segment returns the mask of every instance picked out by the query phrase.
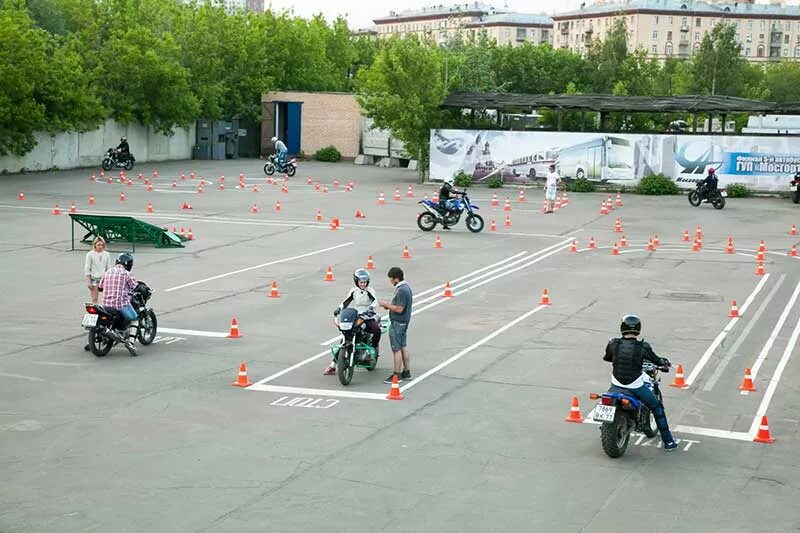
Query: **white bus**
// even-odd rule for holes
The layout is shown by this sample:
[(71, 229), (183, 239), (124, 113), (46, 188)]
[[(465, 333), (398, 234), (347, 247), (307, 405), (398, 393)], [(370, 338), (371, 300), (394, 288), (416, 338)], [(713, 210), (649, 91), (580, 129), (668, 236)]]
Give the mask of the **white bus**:
[(535, 179), (536, 177), (545, 178), (549, 170), (550, 165), (555, 164), (558, 156), (558, 151), (554, 150), (545, 150), (522, 157), (514, 159), (509, 166), (516, 175), (526, 176), (530, 179)]
[(624, 180), (634, 180), (634, 154), (632, 141), (623, 138), (610, 136), (601, 136), (590, 141), (561, 149), (558, 153), (557, 168), (562, 178), (588, 179), (593, 181)]

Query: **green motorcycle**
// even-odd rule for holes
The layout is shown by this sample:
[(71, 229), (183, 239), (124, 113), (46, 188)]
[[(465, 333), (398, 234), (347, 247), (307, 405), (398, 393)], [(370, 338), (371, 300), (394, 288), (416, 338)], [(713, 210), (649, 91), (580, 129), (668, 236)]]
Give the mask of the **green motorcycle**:
[[(345, 308), (339, 313), (337, 326), (342, 335), (340, 344), (331, 348), (332, 355), (336, 364), (338, 378), (342, 385), (347, 386), (351, 381), (356, 367), (364, 368), (368, 371), (372, 371), (377, 367), (378, 355), (371, 345), (372, 335), (365, 327), (365, 322), (376, 316), (372, 309), (360, 314), (356, 309)], [(382, 317), (380, 321), (381, 334), (387, 334), (389, 327), (388, 317)]]

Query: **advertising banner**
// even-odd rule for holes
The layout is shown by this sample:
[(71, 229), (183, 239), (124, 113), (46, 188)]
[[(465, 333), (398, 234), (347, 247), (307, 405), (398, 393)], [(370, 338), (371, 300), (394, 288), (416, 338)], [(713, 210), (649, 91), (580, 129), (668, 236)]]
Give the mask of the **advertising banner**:
[(720, 188), (732, 183), (741, 183), (754, 190), (767, 191), (787, 191), (792, 178), (800, 169), (800, 138), (787, 136), (743, 136), (647, 134), (617, 134), (593, 132), (538, 132), (475, 130), (451, 130), (440, 129), (430, 131), (430, 175), (432, 180), (441, 180), (461, 170), (472, 177), (474, 182), (485, 182), (494, 176), (500, 176), (504, 183), (531, 183), (545, 178), (550, 165), (554, 164), (561, 177), (567, 180), (583, 178), (593, 181), (634, 187), (644, 176), (661, 173), (671, 178), (682, 188), (693, 188), (695, 183), (705, 177), (707, 169), (713, 166), (717, 171)]

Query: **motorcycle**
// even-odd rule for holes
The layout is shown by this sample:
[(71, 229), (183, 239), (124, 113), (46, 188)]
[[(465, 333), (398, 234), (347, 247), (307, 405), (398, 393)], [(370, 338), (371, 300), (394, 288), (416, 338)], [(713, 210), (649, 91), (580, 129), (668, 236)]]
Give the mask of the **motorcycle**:
[(466, 225), (470, 232), (477, 233), (483, 230), (484, 226), (484, 221), (482, 217), (475, 212), (479, 207), (471, 203), (468, 196), (464, 190), (463, 197), (450, 200), (451, 210), (446, 213), (443, 212), (438, 203), (431, 200), (422, 200), (418, 202), (426, 209), (417, 216), (417, 224), (420, 229), (424, 231), (432, 231), (440, 223), (444, 225), (452, 226), (458, 223), (462, 215), (466, 210), (467, 214), (465, 219)]
[(708, 202), (712, 204), (715, 209), (720, 209), (724, 208), (726, 203), (727, 191), (724, 189), (716, 189), (709, 192), (702, 200), (700, 194), (701, 184), (698, 182), (696, 189), (688, 194), (688, 201), (692, 206), (697, 207), (704, 202)]
[[(83, 318), (82, 325), (88, 332), (88, 345), (91, 352), (98, 357), (106, 356), (113, 346), (119, 343), (125, 344), (131, 337), (135, 338), (144, 346), (151, 344), (155, 340), (157, 329), (157, 318), (152, 308), (146, 307), (153, 291), (143, 282), (139, 281), (131, 293), (131, 303), (137, 314), (136, 324), (131, 325), (123, 332), (124, 318), (120, 311), (97, 304), (85, 303), (86, 313)], [(137, 356), (137, 351), (130, 345), (126, 345), (132, 356)], [(135, 329), (135, 334), (130, 333), (131, 328)]]
[(792, 191), (792, 201), (796, 204), (800, 203), (800, 172), (795, 175), (793, 179), (790, 183), (790, 191)]
[[(590, 399), (600, 401), (593, 410), (593, 419), (602, 423), (600, 427), (602, 449), (611, 458), (621, 457), (627, 449), (632, 431), (640, 432), (649, 438), (655, 437), (658, 433), (654, 416), (647, 406), (627, 389), (612, 385), (607, 392), (599, 395), (595, 393), (590, 393)], [(646, 361), (643, 365), (643, 370), (647, 376), (645, 383), (654, 393), (659, 402), (663, 406), (662, 395), (659, 386), (660, 380), (658, 372), (669, 372), (669, 367), (660, 367)]]
[(294, 158), (285, 162), (283, 166), (278, 163), (278, 154), (271, 154), (268, 158), (267, 162), (264, 166), (264, 172), (268, 175), (273, 175), (276, 171), (285, 173), (290, 177), (295, 175), (297, 167), (297, 159)]
[(351, 381), (356, 367), (364, 368), (368, 371), (372, 371), (377, 367), (378, 355), (371, 344), (372, 334), (366, 330), (365, 321), (374, 318), (379, 318), (382, 335), (388, 331), (388, 317), (380, 318), (370, 309), (360, 314), (356, 309), (347, 307), (341, 310), (338, 316), (337, 326), (342, 335), (340, 344), (330, 349), (336, 364), (338, 377), (341, 384), (347, 386)]
[(125, 161), (120, 161), (117, 152), (114, 148), (109, 148), (102, 162), (102, 166), (103, 170), (107, 171), (113, 168), (123, 168), (129, 171), (133, 168), (135, 159), (131, 153)]

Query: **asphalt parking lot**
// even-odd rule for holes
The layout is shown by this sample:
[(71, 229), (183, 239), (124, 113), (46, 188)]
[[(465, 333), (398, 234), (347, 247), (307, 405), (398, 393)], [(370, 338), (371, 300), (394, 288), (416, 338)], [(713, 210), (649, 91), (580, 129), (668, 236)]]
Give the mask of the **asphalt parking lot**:
[[(621, 196), (623, 204), (604, 216), (598, 212), (607, 194), (570, 194), (569, 204), (552, 215), (541, 214), (542, 189), (529, 189), (522, 203), (515, 188), (498, 189), (500, 207), (492, 207), (490, 189), (471, 190), (488, 226), (481, 234), (470, 234), (461, 222), (453, 231), (425, 233), (416, 228), (417, 201), (437, 187), (417, 184), (415, 171), (304, 162), (295, 177), (268, 184), (257, 160), (144, 164), (127, 173), (133, 184), (104, 181), (87, 169), (0, 178), (0, 247), (4, 305), (0, 325), (0, 531), (261, 531), (292, 532), (491, 531), (606, 532), (637, 524), (651, 531), (799, 531), (798, 357), (800, 264), (787, 253), (798, 240), (789, 227), (800, 222), (796, 205), (778, 198), (729, 199), (725, 210), (691, 207), (684, 197)], [(81, 213), (124, 213), (167, 228), (191, 228), (194, 239), (179, 250), (137, 246), (133, 274), (153, 287), (160, 336), (134, 358), (119, 346), (103, 359), (84, 351), (83, 303), (89, 298), (81, 275), (86, 244), (71, 252), (70, 203)], [(661, 376), (667, 415), (680, 446), (673, 454), (660, 449), (659, 440), (637, 435), (623, 458), (611, 459), (603, 453), (588, 394), (608, 388), (610, 367), (601, 357), (625, 312), (642, 316), (645, 336), (658, 353), (683, 366), (689, 388), (670, 388), (675, 372)], [(416, 296), (409, 334), (412, 380), (401, 384), (403, 401), (386, 401), (392, 356), (385, 338), (376, 371), (358, 370), (348, 388), (322, 373), (337, 335), (330, 314), (352, 286), (351, 274), (373, 257), (372, 284), (381, 299), (392, 299), (387, 269), (400, 265)], [(752, 442), (763, 416), (767, 416), (773, 445)], [(586, 423), (564, 423), (575, 395)], [(231, 387), (242, 361), (247, 365), (250, 388)], [(746, 368), (751, 368), (756, 391), (745, 395), (739, 389)], [(685, 230), (693, 237), (699, 225), (704, 243), (698, 252), (682, 239)], [(763, 275), (756, 275), (756, 254), (762, 239), (766, 248)], [(624, 235), (629, 245), (613, 256), (610, 247)], [(235, 316), (242, 337), (226, 338)], [(645, 246), (656, 233), (661, 243), (651, 252)], [(151, 192), (137, 176), (140, 172), (154, 184)], [(281, 298), (267, 297), (274, 280)], [(110, 252), (127, 250), (125, 243), (112, 243)], [(741, 317), (728, 317), (734, 299)], [(448, 280), (455, 296), (441, 297)], [(551, 305), (539, 305), (546, 288)], [(724, 251), (731, 236), (736, 253)], [(247, 187), (236, 189), (241, 172)], [(329, 266), (335, 279), (324, 281)]]

